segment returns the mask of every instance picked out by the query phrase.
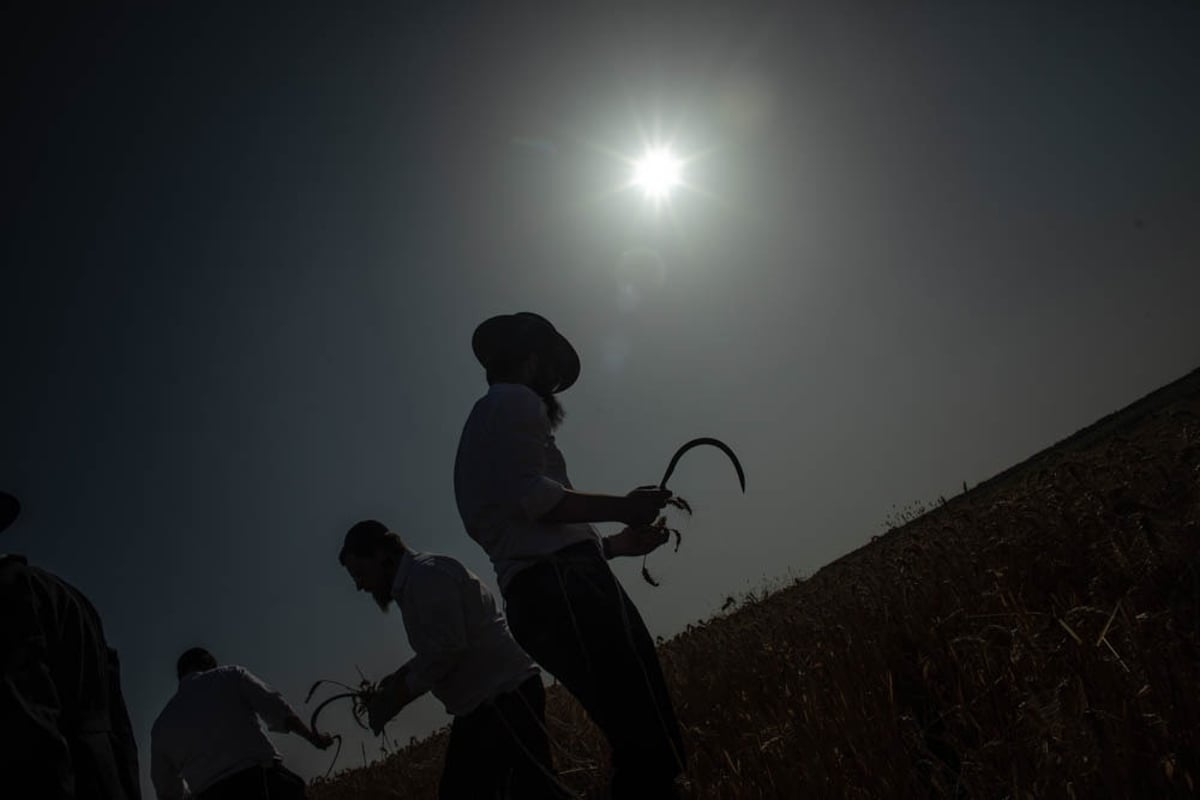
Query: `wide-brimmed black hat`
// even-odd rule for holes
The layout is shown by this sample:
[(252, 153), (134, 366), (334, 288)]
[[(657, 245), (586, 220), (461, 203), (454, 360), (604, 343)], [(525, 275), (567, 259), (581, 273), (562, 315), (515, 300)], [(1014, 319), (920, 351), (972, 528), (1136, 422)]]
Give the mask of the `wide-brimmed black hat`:
[(0, 531), (4, 530), (16, 519), (20, 512), (20, 504), (16, 497), (0, 490)]
[(580, 374), (580, 359), (571, 344), (548, 320), (532, 312), (519, 312), (514, 314), (494, 316), (486, 320), (477, 327), (472, 338), (472, 350), (485, 369), (508, 366), (514, 361), (534, 353), (554, 366), (558, 379), (554, 392), (560, 392), (572, 386)]

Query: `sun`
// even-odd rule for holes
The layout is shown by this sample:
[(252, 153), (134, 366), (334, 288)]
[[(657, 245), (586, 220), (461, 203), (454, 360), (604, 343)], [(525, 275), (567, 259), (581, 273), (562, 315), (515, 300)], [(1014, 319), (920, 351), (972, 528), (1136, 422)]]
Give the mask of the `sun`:
[(667, 147), (651, 148), (634, 163), (632, 183), (643, 191), (646, 197), (655, 202), (661, 202), (667, 199), (673, 189), (681, 185), (683, 163)]

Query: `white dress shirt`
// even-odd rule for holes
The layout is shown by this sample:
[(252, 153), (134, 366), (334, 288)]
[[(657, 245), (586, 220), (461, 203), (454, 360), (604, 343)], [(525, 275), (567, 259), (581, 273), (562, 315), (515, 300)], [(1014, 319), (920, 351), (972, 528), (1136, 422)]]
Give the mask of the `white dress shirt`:
[(221, 779), (256, 765), (267, 765), (282, 759), (262, 729), (263, 722), (273, 731), (286, 731), (285, 722), (295, 712), (280, 694), (240, 666), (228, 665), (187, 675), (181, 680), (177, 691), (155, 721), (151, 734), (151, 777), (160, 800), (175, 800), (199, 793)]
[(514, 640), (491, 594), (478, 578), (455, 559), (445, 556), (407, 551), (401, 558), (392, 588), (392, 596), (400, 607), (409, 643), (416, 655), (404, 665), (407, 687), (413, 695), (431, 691), (443, 703), (447, 712), (457, 716), (470, 713), (482, 703), (515, 688), (538, 672), (531, 659)]
[(468, 534), (484, 548), (496, 569), (498, 582), (502, 592), (520, 570), (577, 542), (592, 541), (600, 548), (600, 539), (594, 527), (588, 523), (548, 524), (537, 521), (561, 500), (566, 489), (573, 488), (567, 476), (565, 461), (555, 442), (544, 403), (534, 391), (522, 384), (496, 383), (475, 405), (462, 431), (455, 466), (455, 493), (459, 512)]

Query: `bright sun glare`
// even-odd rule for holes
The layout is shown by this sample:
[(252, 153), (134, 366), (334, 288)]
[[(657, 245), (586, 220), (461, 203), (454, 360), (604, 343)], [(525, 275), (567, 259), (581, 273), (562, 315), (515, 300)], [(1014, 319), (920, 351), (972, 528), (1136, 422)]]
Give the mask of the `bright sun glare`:
[(682, 162), (666, 148), (658, 148), (647, 151), (634, 165), (633, 184), (641, 189), (649, 199), (657, 202), (665, 200), (671, 191), (681, 183), (682, 171)]

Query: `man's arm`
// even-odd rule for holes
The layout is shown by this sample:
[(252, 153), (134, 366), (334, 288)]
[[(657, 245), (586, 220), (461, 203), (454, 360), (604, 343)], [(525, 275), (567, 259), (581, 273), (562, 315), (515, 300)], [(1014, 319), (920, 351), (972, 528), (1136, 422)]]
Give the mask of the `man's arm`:
[(453, 576), (438, 569), (428, 568), (410, 575), (408, 592), (415, 592), (416, 602), (404, 610), (406, 631), (415, 654), (401, 669), (381, 682), (376, 699), (368, 707), (371, 728), (377, 732), (406, 705), (430, 690), (459, 664), (468, 645), (466, 620), (463, 607), (464, 592), (462, 583)]
[(368, 723), (371, 730), (378, 735), (389, 721), (408, 705), (425, 692), (413, 693), (407, 682), (407, 673), (412, 663), (411, 659), (394, 672), (384, 677), (377, 686), (375, 693), (367, 703)]
[(580, 492), (566, 487), (545, 475), (545, 451), (551, 431), (544, 403), (532, 390), (524, 389), (505, 394), (497, 406), (491, 424), (492, 441), (489, 448), (496, 463), (496, 472), (501, 482), (498, 486), (502, 495), (530, 520), (552, 524), (616, 522), (637, 526), (652, 523), (672, 493), (657, 487), (639, 487), (625, 496)]
[(271, 731), (298, 734), (316, 747), (323, 749), (329, 746), (333, 741), (331, 736), (315, 734), (300, 718), (279, 692), (270, 687), (244, 668), (237, 667), (235, 673), (239, 692), (250, 706), (263, 720)]
[(158, 800), (183, 800), (189, 796), (185, 782), (175, 767), (163, 751), (157, 738), (152, 731), (151, 748), (151, 777)]
[(415, 655), (403, 668), (404, 683), (414, 698), (428, 691), (458, 665), (468, 645), (467, 626), (464, 610), (463, 586), (455, 576), (438, 569), (428, 568), (412, 574), (409, 579), (412, 583), (411, 592), (419, 592), (417, 602), (404, 614), (407, 634)]
[(487, 461), (489, 477), (485, 485), (480, 487), (493, 503), (509, 514), (531, 520), (539, 519), (562, 500), (566, 487), (545, 474), (546, 445), (551, 432), (544, 404), (534, 392), (526, 387), (515, 387), (496, 396), (486, 424), (486, 437), (477, 445), (481, 450), (472, 457)]
[(625, 496), (587, 493), (564, 489), (562, 498), (556, 505), (536, 520), (552, 524), (618, 522), (633, 526), (643, 526), (651, 524), (671, 496), (671, 492), (653, 487), (637, 488)]
[(326, 734), (320, 734), (314, 731), (295, 714), (291, 714), (284, 722), (285, 730), (290, 733), (296, 733), (318, 749), (327, 749), (333, 742), (333, 736)]

